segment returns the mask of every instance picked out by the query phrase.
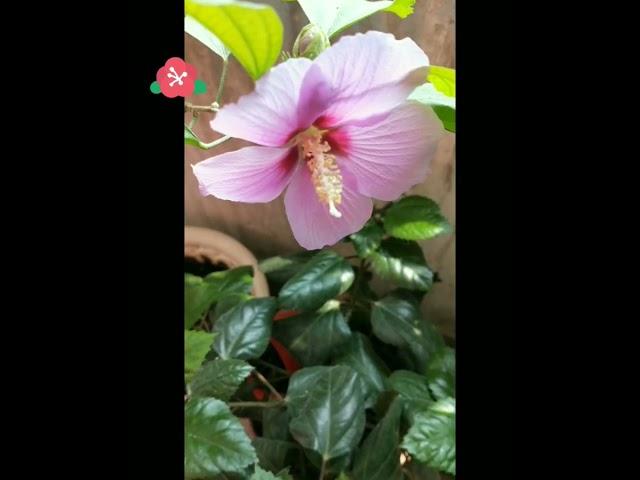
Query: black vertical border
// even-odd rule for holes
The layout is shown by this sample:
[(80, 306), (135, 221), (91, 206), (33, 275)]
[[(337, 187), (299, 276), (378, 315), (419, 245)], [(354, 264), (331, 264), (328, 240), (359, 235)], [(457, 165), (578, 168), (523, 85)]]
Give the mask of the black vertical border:
[[(129, 345), (128, 362), (129, 478), (183, 478), (183, 333), (184, 177), (183, 113), (184, 103), (181, 97), (171, 99), (151, 93), (149, 88), (158, 70), (168, 58), (176, 56), (184, 58), (184, 2), (180, 0), (169, 2), (130, 2), (126, 7), (128, 18), (128, 151), (121, 154), (127, 160), (122, 172), (128, 175), (128, 207), (129, 251), (128, 289), (130, 306), (126, 319)], [(126, 314), (122, 311), (122, 318), (111, 319), (116, 323), (122, 322)]]
[(511, 471), (512, 414), (511, 395), (512, 360), (511, 355), (511, 180), (511, 5), (506, 2), (456, 2), (457, 89), (456, 188), (457, 192), (456, 213), (457, 244), (456, 253), (457, 453), (457, 479), (462, 480), (488, 478), (495, 480), (517, 478)]

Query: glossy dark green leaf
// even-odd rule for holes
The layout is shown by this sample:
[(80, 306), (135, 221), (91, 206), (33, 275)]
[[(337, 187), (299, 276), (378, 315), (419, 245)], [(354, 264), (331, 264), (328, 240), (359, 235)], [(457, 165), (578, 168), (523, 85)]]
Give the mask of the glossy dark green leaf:
[(269, 282), (279, 287), (285, 283), (299, 271), (318, 251), (304, 251), (295, 254), (284, 256), (276, 256), (267, 258), (259, 262), (258, 267), (266, 276)]
[(447, 398), (434, 403), (429, 409), (416, 415), (414, 422), (402, 441), (402, 447), (416, 460), (436, 469), (455, 475), (456, 471), (455, 417), (455, 399)]
[(288, 426), (289, 422), (289, 412), (284, 408), (269, 408), (267, 409), (263, 409), (262, 418), (262, 437), (270, 439), (285, 441), (290, 438)]
[(192, 397), (213, 397), (222, 400), (229, 400), (236, 391), (238, 387), (249, 375), (254, 368), (250, 365), (242, 360), (230, 359), (223, 359), (219, 358), (212, 361), (206, 362), (195, 374), (190, 384), (190, 390)]
[(282, 288), (279, 295), (280, 306), (284, 309), (307, 311), (314, 310), (320, 307), (327, 301), (346, 291), (351, 285), (354, 279), (353, 269), (347, 260), (331, 250), (326, 250), (318, 253), (293, 276)]
[(199, 399), (190, 399), (185, 406), (185, 479), (206, 479), (225, 472), (241, 472), (248, 466), (257, 461), (256, 453), (239, 420), (234, 417), (225, 403), (216, 399)]
[(215, 305), (211, 318), (215, 323), (215, 320), (227, 312), (241, 303), (248, 300), (252, 298), (250, 294), (244, 293), (230, 293), (223, 296), (219, 299)]
[(256, 298), (242, 303), (233, 308), (217, 319), (213, 330), (217, 335), (214, 341), (214, 348), (221, 358), (225, 359), (229, 358), (244, 359), (257, 358), (263, 354), (268, 345), (271, 332), (272, 320), (276, 310), (276, 302), (274, 298)]
[(355, 457), (353, 470), (351, 475), (354, 480), (402, 480), (403, 476), (401, 471), (400, 456), (400, 424), (403, 407), (397, 398), (391, 405), (385, 416), (364, 440)]
[(370, 407), (375, 405), (379, 394), (383, 392), (387, 386), (386, 378), (388, 374), (388, 369), (374, 351), (368, 338), (360, 333), (355, 333), (346, 345), (341, 349), (341, 353), (334, 361), (335, 364), (346, 365), (350, 367), (358, 373), (360, 377), (361, 387), (365, 400), (365, 407)]
[(287, 401), (291, 420), (289, 425), (292, 436), (304, 447), (319, 453), (326, 460), (339, 457), (352, 452), (359, 442), (364, 431), (365, 421), (364, 401), (357, 372), (346, 366), (339, 365), (330, 367), (324, 366), (305, 368), (298, 371), (291, 377), (287, 395)]
[(190, 382), (193, 376), (203, 363), (207, 354), (212, 348), (214, 338), (214, 334), (201, 331), (193, 331), (185, 330), (184, 335), (185, 355), (184, 370), (186, 382)]
[(429, 239), (441, 234), (449, 232), (451, 228), (445, 217), (443, 216), (437, 203), (428, 198), (419, 196), (409, 196), (401, 199), (389, 207), (385, 213), (383, 221), (386, 232), (390, 235), (394, 237), (406, 240), (422, 240)]
[(392, 295), (390, 295), (374, 303), (372, 310), (371, 320), (374, 334), (382, 341), (400, 348), (408, 348), (415, 359), (417, 367), (420, 371), (424, 372), (431, 357), (444, 346), (444, 339), (433, 326), (422, 319), (418, 303)]
[(325, 363), (333, 353), (348, 341), (351, 336), (351, 332), (339, 308), (339, 301), (329, 301), (327, 306), (317, 312), (309, 312), (277, 322), (273, 328), (273, 336), (285, 346), (303, 366), (311, 366)]
[[(346, 470), (348, 470), (353, 460), (354, 452), (352, 452), (332, 459), (325, 462), (325, 473), (327, 477), (330, 477)], [(322, 464), (322, 456), (313, 450), (305, 449), (304, 452), (305, 456), (313, 466), (319, 470)]]
[(418, 243), (391, 238), (382, 241), (380, 248), (369, 256), (371, 263), (372, 270), (383, 279), (388, 280), (401, 287), (423, 291), (427, 291), (431, 288), (433, 281), (433, 274), (427, 265), (422, 251)]
[(427, 367), (426, 373), (426, 377), (429, 383), (429, 387), (436, 400), (440, 400), (449, 397), (455, 397), (455, 365), (456, 363), (455, 350), (449, 347), (444, 347), (433, 355)]
[(384, 232), (374, 219), (370, 219), (360, 231), (350, 235), (350, 238), (353, 243), (357, 253), (361, 258), (365, 258), (378, 249), (381, 243)]
[(391, 374), (388, 380), (390, 387), (399, 394), (399, 398), (402, 402), (404, 406), (406, 417), (412, 422), (417, 413), (428, 409), (433, 402), (430, 394), (428, 381), (425, 376), (410, 371), (402, 370), (397, 370)]
[(278, 473), (287, 466), (286, 459), (288, 454), (292, 449), (296, 449), (297, 445), (291, 442), (270, 439), (261, 437), (258, 437), (253, 440), (253, 444), (258, 456), (259, 465), (263, 468), (273, 473)]

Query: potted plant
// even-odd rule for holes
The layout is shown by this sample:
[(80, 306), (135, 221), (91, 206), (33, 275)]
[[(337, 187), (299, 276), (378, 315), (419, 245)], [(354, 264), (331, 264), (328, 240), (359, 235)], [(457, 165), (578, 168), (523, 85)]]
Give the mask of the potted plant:
[[(306, 252), (238, 263), (219, 253), (206, 252), (202, 244), (184, 247), (188, 258), (205, 258), (213, 269), (185, 274), (185, 479), (308, 480), (369, 480), (436, 479), (455, 474), (455, 353), (435, 327), (421, 315), (420, 304), (439, 277), (427, 264), (419, 242), (452, 231), (434, 200), (403, 194), (425, 178), (443, 130), (455, 131), (455, 82), (452, 70), (430, 66), (425, 53), (412, 41), (376, 31), (345, 37), (332, 43), (331, 38), (362, 18), (383, 9), (402, 17), (410, 15), (412, 2), (356, 2), (338, 1), (336, 10), (327, 10), (326, 2), (299, 1), (311, 23), (300, 32), (291, 53), (280, 56), (283, 29), (273, 8), (255, 3), (186, 0), (186, 31), (224, 58), (216, 101), (209, 105), (185, 104), (194, 121), (185, 126), (185, 144), (208, 151), (235, 136), (256, 145), (210, 157), (192, 167), (202, 193), (231, 201), (268, 202), (282, 194), (294, 237)], [(230, 53), (256, 82), (256, 90), (234, 104), (220, 106)], [(225, 136), (208, 143), (202, 142), (190, 128), (202, 111), (216, 114), (211, 127)], [(339, 242), (349, 245), (352, 251), (344, 256), (329, 248)], [(376, 293), (370, 283), (377, 276), (390, 288)], [(372, 199), (388, 201), (381, 209), (373, 209)]]

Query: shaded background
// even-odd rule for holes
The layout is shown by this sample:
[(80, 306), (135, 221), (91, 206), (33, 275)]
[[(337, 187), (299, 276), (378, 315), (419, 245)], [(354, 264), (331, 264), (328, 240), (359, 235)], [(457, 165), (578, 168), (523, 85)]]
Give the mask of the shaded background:
[[(260, 259), (273, 255), (293, 253), (302, 249), (293, 237), (285, 214), (283, 196), (267, 204), (245, 204), (226, 201), (200, 195), (190, 165), (212, 156), (248, 145), (248, 143), (233, 139), (209, 152), (185, 146), (184, 174), (185, 178), (185, 224), (211, 228), (227, 233), (242, 242)], [(376, 30), (392, 33), (399, 39), (409, 36), (427, 53), (431, 64), (455, 68), (455, 39), (454, 0), (417, 0), (414, 14), (403, 20), (390, 13), (379, 12), (345, 31), (342, 35)], [(420, 242), (430, 267), (437, 272), (443, 281), (434, 285), (423, 302), (422, 308), (426, 318), (435, 323), (446, 336), (454, 337), (455, 247), (455, 233), (427, 241)], [(455, 227), (455, 135), (447, 132), (439, 145), (437, 154), (432, 164), (432, 171), (425, 182), (413, 188), (409, 193), (428, 196), (440, 204), (444, 214)], [(197, 68), (200, 77), (207, 84), (207, 93), (189, 98), (192, 103), (200, 105), (210, 104), (214, 101), (223, 60), (189, 35), (185, 34), (185, 60)], [(259, 0), (274, 7), (284, 24), (284, 37), (283, 50), (290, 52), (298, 32), (308, 22), (304, 13), (297, 3), (285, 3), (280, 0)], [(232, 56), (221, 104), (235, 102), (239, 97), (253, 90), (253, 82)], [(202, 113), (193, 131), (206, 143), (220, 137), (208, 127), (213, 114)], [(335, 248), (345, 254), (352, 248), (346, 244)], [(389, 286), (378, 283), (377, 288), (383, 290)], [(187, 122), (192, 118), (189, 114), (184, 117)]]

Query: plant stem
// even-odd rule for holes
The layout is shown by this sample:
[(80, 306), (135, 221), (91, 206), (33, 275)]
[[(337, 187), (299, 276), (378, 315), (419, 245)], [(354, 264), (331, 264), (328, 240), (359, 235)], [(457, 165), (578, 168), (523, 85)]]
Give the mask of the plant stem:
[(209, 149), (221, 144), (227, 141), (233, 137), (227, 136), (225, 136), (220, 138), (209, 143), (204, 143), (200, 142), (202, 148)]
[(210, 105), (194, 105), (189, 102), (185, 102), (185, 112), (189, 111), (194, 112), (216, 112), (220, 109), (218, 105), (214, 103)]
[(323, 455), (323, 457), (320, 472), (319, 480), (323, 480), (325, 475), (326, 461), (326, 460)]
[(219, 82), (218, 90), (216, 96), (215, 103), (219, 105), (222, 97), (222, 94), (227, 74), (228, 66), (228, 60), (224, 60), (223, 62), (223, 66)]
[(279, 402), (284, 402), (284, 399), (280, 394), (263, 375), (256, 369), (254, 369), (253, 373), (271, 392)]
[(261, 359), (257, 359), (257, 363), (259, 363), (264, 366), (284, 375), (287, 377), (291, 376), (289, 375), (291, 374), (284, 369), (265, 361)]
[(192, 130), (198, 119), (197, 112), (192, 112), (192, 119), (189, 124), (189, 129)]
[(228, 402), (229, 408), (249, 408), (253, 407), (264, 408), (270, 408), (280, 406), (285, 402), (279, 401), (257, 402), (247, 401), (249, 402)]

